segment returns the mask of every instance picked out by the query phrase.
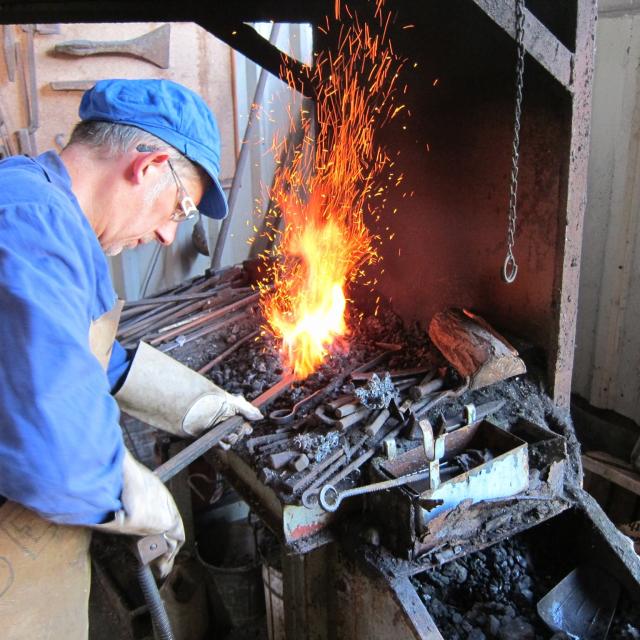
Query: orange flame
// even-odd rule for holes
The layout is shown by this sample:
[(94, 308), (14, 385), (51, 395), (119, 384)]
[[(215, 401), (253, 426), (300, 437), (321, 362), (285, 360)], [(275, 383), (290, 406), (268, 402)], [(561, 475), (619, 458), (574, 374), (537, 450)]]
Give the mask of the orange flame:
[[(339, 29), (337, 51), (318, 54), (308, 79), (318, 89), (314, 120), (308, 111), (300, 110), (300, 125), (291, 117), (291, 133), (302, 133), (302, 142), (288, 150), (286, 139), (274, 140), (274, 152), (290, 152), (293, 160), (279, 166), (269, 195), (272, 203), (271, 214), (284, 220), (284, 229), (280, 232), (273, 223), (273, 231), (280, 234), (280, 241), (273, 251), (269, 280), (274, 284), (272, 288), (263, 287), (262, 305), (266, 320), (274, 335), (282, 340), (286, 363), (300, 379), (314, 371), (326, 356), (329, 348), (336, 338), (346, 334), (346, 287), (362, 274), (363, 266), (375, 263), (378, 257), (374, 244), (380, 240), (369, 232), (364, 221), (366, 215), (377, 215), (384, 206), (386, 187), (377, 184), (383, 171), (391, 165), (389, 156), (373, 142), (375, 131), (403, 108), (394, 105), (395, 83), (402, 64), (393, 52), (386, 34), (390, 16), (382, 11), (383, 0), (376, 2), (375, 24), (361, 23), (357, 15), (344, 6), (349, 22), (340, 23), (341, 3), (335, 0), (335, 23), (328, 20), (320, 29), (326, 34), (333, 28)], [(294, 77), (285, 71), (284, 76), (291, 87), (297, 86)]]

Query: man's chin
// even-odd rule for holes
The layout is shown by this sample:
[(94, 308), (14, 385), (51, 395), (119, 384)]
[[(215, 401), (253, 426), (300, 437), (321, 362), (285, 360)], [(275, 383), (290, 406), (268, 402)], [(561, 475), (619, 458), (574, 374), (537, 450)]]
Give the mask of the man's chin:
[(112, 245), (103, 249), (105, 254), (110, 257), (115, 256), (119, 254), (125, 249), (134, 249), (139, 246), (153, 242), (156, 238), (153, 236), (146, 237), (145, 237), (125, 243)]

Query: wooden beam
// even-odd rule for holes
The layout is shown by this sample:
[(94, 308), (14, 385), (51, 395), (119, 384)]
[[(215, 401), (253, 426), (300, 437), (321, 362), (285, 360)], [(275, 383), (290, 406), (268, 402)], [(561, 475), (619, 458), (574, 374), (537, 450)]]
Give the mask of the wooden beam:
[(620, 468), (593, 458), (588, 455), (582, 455), (583, 468), (602, 477), (619, 486), (640, 496), (640, 474)]
[(596, 0), (576, 0), (577, 15), (575, 33), (576, 46), (574, 55), (570, 137), (562, 171), (555, 267), (552, 305), (553, 313), (550, 331), (552, 339), (548, 356), (549, 377), (552, 397), (559, 407), (570, 408), (573, 362), (574, 356), (582, 240), (586, 203), (591, 113), (591, 96), (594, 70), (595, 38), (597, 11)]
[[(572, 90), (573, 80), (573, 55), (543, 23), (538, 20), (529, 10), (525, 9), (524, 45), (527, 53), (543, 66), (551, 75), (567, 89)], [(516, 35), (516, 19), (515, 0), (472, 0), (478, 7), (509, 35), (515, 39)]]

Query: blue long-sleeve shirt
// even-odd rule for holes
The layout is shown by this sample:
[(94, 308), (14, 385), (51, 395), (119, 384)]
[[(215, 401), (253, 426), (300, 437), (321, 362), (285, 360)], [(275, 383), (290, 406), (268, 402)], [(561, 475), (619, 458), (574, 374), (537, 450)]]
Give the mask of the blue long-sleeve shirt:
[(123, 443), (119, 422), (119, 410), (110, 390), (127, 368), (127, 356), (116, 342), (107, 376), (89, 346), (89, 324), (112, 308), (116, 299), (106, 260), (95, 234), (71, 190), (71, 180), (59, 156), (51, 150), (35, 158), (19, 156), (0, 161), (0, 495), (39, 512), (44, 517), (64, 524), (96, 524), (121, 507)]

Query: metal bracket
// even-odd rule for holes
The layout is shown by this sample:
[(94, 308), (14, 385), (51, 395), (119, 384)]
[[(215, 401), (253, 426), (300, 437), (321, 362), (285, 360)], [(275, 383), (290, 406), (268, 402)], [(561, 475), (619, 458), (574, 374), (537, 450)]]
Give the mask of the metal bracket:
[(164, 535), (160, 534), (150, 535), (136, 540), (135, 543), (134, 552), (136, 556), (143, 565), (149, 565), (152, 561), (161, 556), (168, 550), (168, 543)]

